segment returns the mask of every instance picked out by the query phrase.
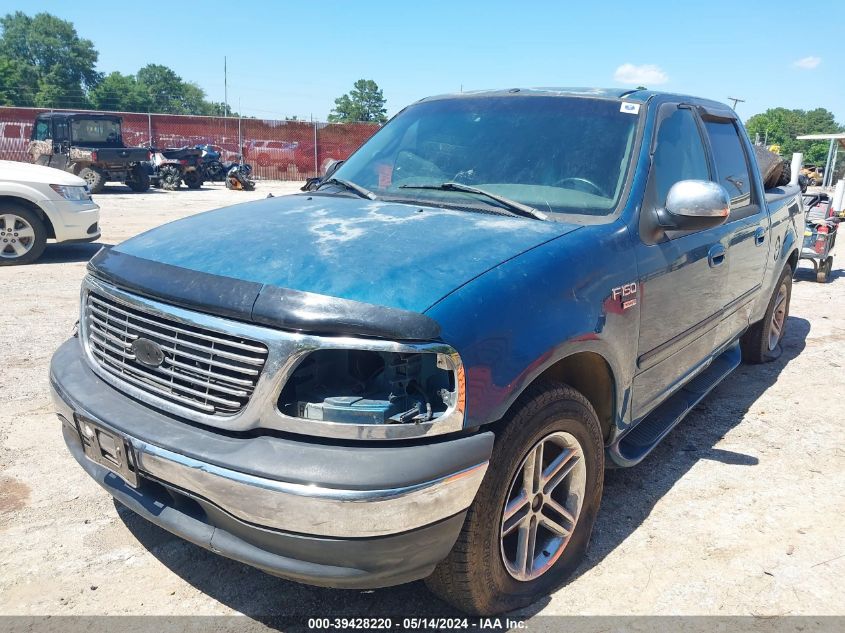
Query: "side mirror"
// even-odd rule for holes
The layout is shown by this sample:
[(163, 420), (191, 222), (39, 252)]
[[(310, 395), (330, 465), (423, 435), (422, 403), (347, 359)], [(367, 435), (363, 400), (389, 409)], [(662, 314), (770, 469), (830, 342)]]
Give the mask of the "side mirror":
[(658, 225), (665, 230), (689, 231), (710, 228), (723, 224), (730, 215), (730, 196), (723, 187), (713, 182), (700, 180), (684, 180), (674, 184), (668, 192), (665, 207), (656, 211)]

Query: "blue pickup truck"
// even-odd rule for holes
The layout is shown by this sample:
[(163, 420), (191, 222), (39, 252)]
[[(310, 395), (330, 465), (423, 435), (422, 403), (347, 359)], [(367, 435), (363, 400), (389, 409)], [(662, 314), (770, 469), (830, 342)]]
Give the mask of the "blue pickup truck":
[(784, 332), (805, 217), (797, 184), (765, 191), (745, 130), (730, 107), (710, 100), (647, 91), (514, 89), (427, 98), (406, 108), (348, 159), (300, 194), (228, 207), (162, 226), (95, 255), (82, 286), (79, 331), (53, 355), (50, 380), (67, 447), (84, 470), (121, 503), (150, 521), (198, 545), (285, 578), (330, 587), (375, 588), (426, 578), (432, 592), (466, 612), (489, 615), (526, 605), (561, 586), (585, 556), (602, 495), (604, 469), (638, 464), (703, 397), (743, 361), (759, 364), (777, 355)]

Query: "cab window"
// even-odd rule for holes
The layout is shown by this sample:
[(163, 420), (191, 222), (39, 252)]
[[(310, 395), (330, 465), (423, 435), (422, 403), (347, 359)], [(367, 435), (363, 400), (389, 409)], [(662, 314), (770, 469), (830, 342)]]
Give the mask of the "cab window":
[(751, 180), (746, 155), (739, 137), (738, 131), (734, 123), (729, 121), (711, 121), (705, 120), (705, 128), (709, 137), (716, 170), (715, 179), (728, 193), (731, 199), (731, 219), (736, 219), (743, 213), (734, 213), (751, 205), (752, 200), (751, 189)]
[(41, 141), (46, 140), (50, 138), (50, 127), (49, 122), (42, 120), (36, 122), (33, 131), (32, 140), (36, 140)]
[(654, 189), (654, 204), (664, 206), (670, 188), (679, 181), (693, 179), (709, 181), (710, 177), (707, 156), (695, 117), (691, 110), (668, 105), (673, 112), (662, 120), (656, 138), (653, 159)]

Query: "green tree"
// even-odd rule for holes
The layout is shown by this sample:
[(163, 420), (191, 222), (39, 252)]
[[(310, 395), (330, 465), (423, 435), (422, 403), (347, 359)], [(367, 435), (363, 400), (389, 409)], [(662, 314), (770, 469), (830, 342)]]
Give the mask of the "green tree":
[(151, 100), (149, 92), (145, 86), (141, 85), (133, 75), (124, 75), (119, 72), (112, 72), (104, 78), (95, 88), (90, 91), (89, 98), (94, 108), (101, 110), (114, 110), (130, 112), (149, 112), (151, 107)]
[(375, 122), (382, 123), (387, 120), (385, 105), (386, 101), (381, 90), (373, 80), (360, 79), (354, 83), (353, 89), (335, 100), (335, 106), (329, 117), (329, 122)]
[(214, 106), (205, 100), (205, 93), (198, 85), (185, 81), (171, 69), (165, 66), (157, 64), (149, 64), (139, 70), (136, 76), (137, 82), (149, 95), (151, 111), (160, 113), (183, 114), (213, 114)]
[(27, 72), (27, 66), (17, 60), (0, 55), (0, 105), (13, 106), (33, 106), (38, 89), (37, 82), (32, 74)]
[[(31, 79), (35, 92), (31, 99), (35, 105), (49, 107), (81, 107), (88, 105), (87, 90), (97, 85), (102, 76), (94, 69), (99, 55), (90, 40), (80, 38), (72, 23), (47, 13), (38, 13), (33, 18), (19, 11), (0, 18), (2, 33), (0, 37), (0, 57), (11, 61)], [(26, 86), (22, 86), (20, 100), (27, 100)]]
[(826, 160), (829, 142), (798, 141), (795, 136), (813, 134), (834, 133), (844, 131), (845, 127), (837, 123), (832, 112), (824, 108), (818, 108), (808, 111), (778, 107), (753, 116), (746, 121), (746, 128), (753, 141), (759, 136), (760, 142), (765, 142), (769, 145), (779, 145), (781, 156), (790, 157), (793, 152), (803, 152), (805, 163), (822, 163)]

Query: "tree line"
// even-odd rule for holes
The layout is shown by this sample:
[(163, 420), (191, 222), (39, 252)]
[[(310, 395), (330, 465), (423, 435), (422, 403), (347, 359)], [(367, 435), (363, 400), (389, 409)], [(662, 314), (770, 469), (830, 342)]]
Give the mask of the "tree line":
[(838, 124), (833, 113), (823, 107), (810, 110), (792, 109), (777, 107), (755, 115), (749, 118), (745, 125), (752, 141), (757, 141), (770, 147), (774, 145), (780, 155), (789, 158), (795, 152), (804, 152), (804, 164), (819, 164), (824, 165), (829, 148), (829, 141), (800, 141), (795, 138), (800, 135), (836, 133), (845, 132), (845, 125)]

